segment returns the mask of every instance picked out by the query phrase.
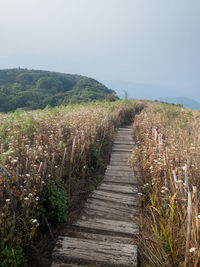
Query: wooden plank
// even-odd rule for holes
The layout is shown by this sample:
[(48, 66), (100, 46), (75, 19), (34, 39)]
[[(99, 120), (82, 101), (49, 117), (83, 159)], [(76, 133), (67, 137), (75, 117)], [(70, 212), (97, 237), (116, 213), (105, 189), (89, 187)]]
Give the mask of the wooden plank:
[(137, 200), (137, 196), (133, 195), (126, 195), (112, 192), (108, 192), (99, 190), (94, 190), (90, 198), (99, 199), (106, 201), (110, 201), (120, 203), (126, 204), (130, 206), (134, 206), (138, 204)]
[(112, 143), (114, 144), (121, 145), (121, 144), (133, 146), (135, 143), (133, 141), (129, 141), (123, 140), (125, 141), (118, 141), (116, 140)]
[(114, 150), (118, 149), (123, 150), (123, 148), (126, 152), (126, 150), (130, 150), (131, 153), (133, 149), (133, 146), (128, 145), (124, 144), (114, 144), (112, 150), (114, 153)]
[(114, 192), (126, 194), (137, 194), (138, 192), (138, 191), (137, 187), (128, 185), (118, 185), (102, 183), (98, 188), (98, 190), (101, 190)]
[(132, 125), (131, 126), (119, 127), (118, 130), (127, 130), (127, 131), (133, 128)]
[(91, 216), (94, 216), (103, 217), (107, 219), (119, 220), (128, 221), (134, 221), (136, 220), (139, 213), (139, 209), (136, 207), (129, 207), (126, 205), (120, 203), (106, 202), (102, 200), (96, 199), (90, 199), (85, 203), (84, 208), (85, 213)]
[(105, 173), (107, 175), (117, 176), (124, 177), (131, 177), (129, 178), (134, 177), (134, 173), (132, 172), (117, 171), (113, 170), (107, 169)]
[(126, 165), (122, 164), (122, 166), (119, 166), (110, 164), (107, 166), (107, 170), (120, 171), (130, 172), (133, 173), (133, 169), (134, 168), (130, 167), (130, 165)]
[(130, 167), (130, 161), (128, 161), (128, 160), (123, 162), (119, 160), (117, 161), (112, 159), (111, 161), (110, 159), (110, 164), (108, 165), (112, 166), (116, 166), (121, 167), (123, 166), (131, 168)]
[(137, 246), (128, 244), (123, 244), (104, 241), (90, 240), (76, 238), (72, 238), (64, 236), (59, 238), (59, 239), (53, 253), (53, 258), (71, 259), (77, 262), (81, 261), (84, 262), (92, 262), (96, 263), (107, 264), (110, 266), (137, 266)]
[(104, 180), (104, 182), (111, 182), (123, 184), (138, 184), (138, 182), (136, 178), (137, 177), (125, 177), (113, 175), (105, 175)]
[(66, 263), (60, 263), (56, 262), (58, 263), (55, 262), (53, 263), (52, 263), (51, 267), (86, 267), (86, 266), (74, 264)]
[(132, 152), (132, 149), (126, 148), (115, 148), (113, 147), (112, 151), (115, 152)]
[(76, 238), (92, 240), (104, 241), (118, 243), (124, 244), (128, 244), (132, 243), (132, 240), (134, 240), (130, 237), (125, 237), (108, 235), (98, 234), (91, 233), (78, 231), (76, 231), (70, 230), (65, 233), (65, 236), (72, 237), (76, 237)]
[(132, 236), (139, 233), (138, 225), (136, 223), (132, 222), (123, 221), (107, 219), (103, 218), (98, 218), (90, 217), (92, 218), (87, 218), (84, 220), (79, 220), (75, 223), (72, 225), (77, 227), (84, 228), (94, 230), (98, 230), (101, 232), (105, 232), (121, 234)]
[(127, 162), (131, 160), (131, 158), (132, 154), (125, 155), (121, 154), (123, 155), (117, 154), (113, 154), (115, 153), (111, 154), (110, 161), (116, 161)]

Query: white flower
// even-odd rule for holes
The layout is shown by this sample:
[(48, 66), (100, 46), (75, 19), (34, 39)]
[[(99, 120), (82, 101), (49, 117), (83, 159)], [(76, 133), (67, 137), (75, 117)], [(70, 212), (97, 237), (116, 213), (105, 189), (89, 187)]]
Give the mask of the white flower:
[(30, 174), (26, 174), (27, 177), (30, 177)]
[(178, 180), (175, 182), (179, 183), (183, 183), (183, 181), (182, 180)]
[(192, 253), (197, 249), (193, 247), (189, 249), (189, 252)]
[(32, 221), (31, 219), (32, 223), (37, 223), (37, 219), (32, 219)]
[(26, 200), (26, 201), (30, 199), (27, 197), (25, 197), (24, 200)]
[(161, 193), (165, 193), (165, 190), (161, 190)]
[(39, 197), (36, 197), (35, 200), (38, 201), (39, 199)]
[(196, 217), (198, 217), (199, 220), (200, 218), (200, 214)]
[(40, 182), (43, 184), (46, 182), (42, 181)]
[(6, 202), (10, 202), (10, 199), (6, 199)]
[(33, 196), (33, 194), (31, 193), (29, 193), (29, 196)]
[(139, 192), (136, 194), (140, 195), (144, 195), (142, 193)]

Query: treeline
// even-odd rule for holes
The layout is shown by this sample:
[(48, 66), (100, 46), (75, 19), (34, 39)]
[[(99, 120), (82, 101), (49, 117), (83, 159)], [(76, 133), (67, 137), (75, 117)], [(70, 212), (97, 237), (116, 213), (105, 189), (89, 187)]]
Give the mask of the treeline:
[(0, 70), (0, 112), (7, 112), (15, 110), (19, 108), (30, 109), (42, 109), (49, 105), (53, 107), (59, 105), (64, 105), (72, 103), (88, 102), (92, 100), (103, 100), (107, 98), (112, 101), (116, 99), (115, 92), (93, 79), (84, 76), (60, 73), (46, 71), (22, 69), (10, 69)]

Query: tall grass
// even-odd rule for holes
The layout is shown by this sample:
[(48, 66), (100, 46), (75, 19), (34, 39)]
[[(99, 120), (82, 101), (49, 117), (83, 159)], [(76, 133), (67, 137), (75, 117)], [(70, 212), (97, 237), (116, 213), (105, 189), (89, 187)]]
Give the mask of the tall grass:
[(142, 104), (137, 104), (133, 101), (118, 101), (111, 103), (96, 103), (84, 105), (76, 105), (64, 107), (47, 108), (42, 110), (27, 112), (19, 110), (13, 113), (7, 114), (0, 114), (0, 262), (0, 266), (24, 266), (27, 264), (26, 257), (24, 253), (32, 240), (37, 238), (38, 229), (48, 226), (50, 230), (52, 225), (66, 221), (66, 211), (91, 182), (90, 172), (93, 170), (104, 167), (101, 160), (106, 147), (112, 140), (116, 127), (132, 121), (135, 114), (142, 108)]
[(199, 266), (200, 262), (199, 245), (199, 202), (200, 182), (199, 178), (200, 170), (200, 112), (188, 110), (176, 105), (153, 103), (148, 102), (147, 107), (136, 117), (133, 126), (136, 144), (133, 155), (133, 163), (139, 164), (138, 180), (140, 184), (140, 196), (143, 208), (140, 245), (141, 256), (144, 266)]

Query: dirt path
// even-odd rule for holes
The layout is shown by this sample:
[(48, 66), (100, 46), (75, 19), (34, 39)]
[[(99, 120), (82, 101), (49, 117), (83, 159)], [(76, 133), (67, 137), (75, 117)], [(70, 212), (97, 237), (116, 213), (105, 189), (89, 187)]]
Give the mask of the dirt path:
[(83, 209), (78, 220), (72, 226), (64, 228), (63, 235), (59, 237), (53, 252), (53, 256), (54, 262), (51, 267), (104, 266), (137, 266), (137, 247), (134, 243), (134, 238), (138, 232), (138, 223), (137, 225), (139, 211), (138, 207), (137, 190), (137, 182), (134, 176), (133, 171), (130, 167), (129, 161), (132, 153), (133, 141), (131, 133), (131, 127), (118, 128), (112, 150), (110, 163), (107, 168), (103, 181), (96, 190), (94, 190), (84, 205)]

